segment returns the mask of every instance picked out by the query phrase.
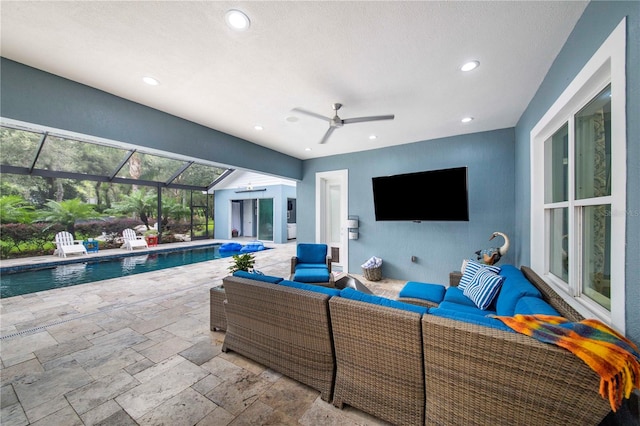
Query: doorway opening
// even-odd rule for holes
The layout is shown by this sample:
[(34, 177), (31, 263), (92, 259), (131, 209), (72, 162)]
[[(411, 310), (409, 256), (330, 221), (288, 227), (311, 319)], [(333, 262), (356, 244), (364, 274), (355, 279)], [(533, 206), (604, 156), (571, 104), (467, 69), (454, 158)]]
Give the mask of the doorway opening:
[(249, 238), (253, 238), (265, 241), (273, 241), (273, 229), (274, 219), (273, 198), (266, 198), (262, 199), (231, 200), (231, 238), (240, 237)]
[(346, 222), (348, 215), (348, 170), (338, 170), (327, 172), (316, 173), (316, 204), (317, 208), (316, 225), (316, 242), (327, 244), (332, 258), (332, 269), (336, 271), (343, 271), (348, 272), (348, 243), (346, 231)]

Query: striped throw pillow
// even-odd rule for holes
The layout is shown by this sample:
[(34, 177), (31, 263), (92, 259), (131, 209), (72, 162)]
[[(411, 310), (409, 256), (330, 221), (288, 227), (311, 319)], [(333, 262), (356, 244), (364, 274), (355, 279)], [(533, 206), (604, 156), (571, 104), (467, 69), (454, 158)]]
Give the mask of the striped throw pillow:
[(468, 286), (464, 289), (463, 294), (472, 300), (480, 310), (485, 310), (489, 307), (499, 291), (505, 278), (490, 271), (485, 269), (481, 269), (476, 274), (471, 281)]
[(484, 265), (469, 259), (468, 259), (458, 286), (459, 290), (464, 290), (469, 284), (478, 271), (482, 269), (488, 270), (498, 275), (501, 269), (501, 268), (496, 266), (488, 265)]

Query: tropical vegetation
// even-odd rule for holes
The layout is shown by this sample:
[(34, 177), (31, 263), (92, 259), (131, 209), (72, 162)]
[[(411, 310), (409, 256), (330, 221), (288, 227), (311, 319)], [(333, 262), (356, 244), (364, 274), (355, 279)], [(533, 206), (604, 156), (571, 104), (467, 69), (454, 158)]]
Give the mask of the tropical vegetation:
[(239, 271), (244, 271), (248, 272), (253, 269), (255, 262), (255, 256), (250, 253), (246, 253), (242, 254), (236, 254), (232, 256), (233, 261), (232, 262), (228, 269), (232, 273)]
[[(198, 190), (178, 188), (206, 186), (225, 170), (199, 164), (189, 164), (184, 161), (120, 147), (70, 139), (41, 132), (16, 129), (2, 126), (0, 130), (0, 161), (4, 168), (0, 180), (0, 253), (3, 257), (51, 253), (55, 233), (66, 229), (78, 239), (97, 238), (101, 247), (118, 246), (118, 239), (123, 229), (145, 226), (137, 232), (161, 228), (161, 242), (173, 242), (182, 237), (213, 237), (213, 204), (211, 195)], [(173, 188), (168, 182), (176, 184)]]

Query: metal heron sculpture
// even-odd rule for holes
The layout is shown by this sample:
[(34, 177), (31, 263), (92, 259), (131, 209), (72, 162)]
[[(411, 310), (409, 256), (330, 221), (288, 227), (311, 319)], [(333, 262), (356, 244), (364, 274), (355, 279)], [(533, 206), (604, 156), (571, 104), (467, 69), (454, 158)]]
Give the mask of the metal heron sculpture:
[(507, 235), (501, 232), (494, 232), (488, 240), (491, 240), (498, 236), (502, 237), (504, 239), (504, 243), (501, 247), (484, 249), (476, 251), (475, 253), (477, 256), (477, 260), (485, 264), (489, 265), (493, 265), (499, 261), (502, 256), (506, 254), (510, 246), (510, 241)]

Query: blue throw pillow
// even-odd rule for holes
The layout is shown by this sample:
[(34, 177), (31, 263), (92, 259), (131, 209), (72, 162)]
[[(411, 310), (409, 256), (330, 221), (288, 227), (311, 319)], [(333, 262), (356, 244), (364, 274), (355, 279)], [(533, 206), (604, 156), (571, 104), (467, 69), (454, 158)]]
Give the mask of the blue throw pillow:
[(468, 285), (463, 291), (464, 295), (470, 298), (476, 305), (480, 309), (485, 310), (490, 306), (493, 300), (497, 295), (504, 280), (504, 277), (487, 270), (479, 270)]
[(459, 290), (464, 290), (469, 284), (478, 271), (482, 269), (488, 270), (496, 274), (500, 273), (501, 268), (496, 266), (490, 265), (484, 265), (469, 259), (467, 261), (465, 269), (463, 274), (458, 285)]

